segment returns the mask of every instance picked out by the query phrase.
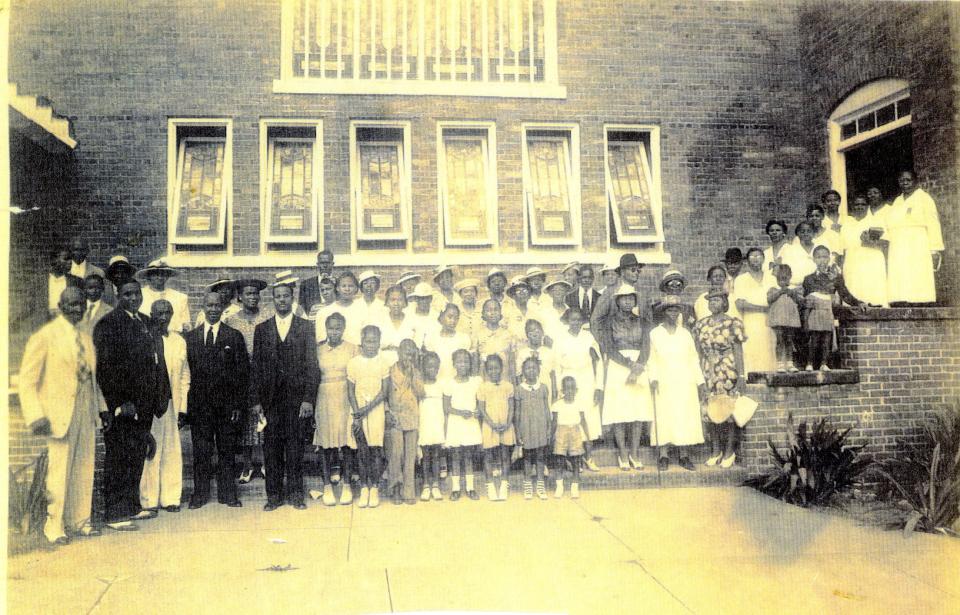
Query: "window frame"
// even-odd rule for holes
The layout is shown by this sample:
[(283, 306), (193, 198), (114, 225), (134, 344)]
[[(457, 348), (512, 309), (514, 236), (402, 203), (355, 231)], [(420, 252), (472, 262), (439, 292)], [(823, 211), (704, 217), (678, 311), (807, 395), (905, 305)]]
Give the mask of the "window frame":
[[(628, 245), (658, 243), (664, 243), (662, 191), (661, 172), (660, 126), (653, 124), (634, 124), (604, 123), (603, 128), (603, 155), (605, 182), (605, 189), (607, 200), (607, 221), (613, 216), (616, 244)], [(649, 185), (651, 204), (651, 210), (654, 232), (634, 237), (625, 236), (621, 231), (617, 213), (608, 156), (608, 149), (610, 141), (609, 132), (631, 132), (647, 134), (649, 138)], [(608, 242), (612, 248), (613, 242), (609, 227), (607, 231)]]
[[(351, 120), (349, 126), (350, 203), (352, 221), (351, 228), (351, 244), (353, 252), (363, 252), (368, 248), (359, 246), (360, 242), (404, 242), (404, 251), (411, 251), (413, 242), (412, 231), (412, 158), (411, 121), (377, 120)], [(398, 167), (402, 173), (399, 184), (400, 188), (400, 215), (401, 229), (394, 233), (371, 236), (362, 232), (361, 186), (360, 167), (360, 141), (357, 137), (358, 129), (375, 128), (400, 130), (402, 137), (398, 150), (401, 158)], [(393, 141), (383, 141), (383, 143), (393, 143)], [(385, 249), (379, 246), (374, 249)]]
[[(438, 219), (440, 228), (438, 239), (438, 246), (441, 251), (452, 249), (469, 248), (483, 248), (496, 251), (499, 247), (499, 215), (497, 185), (497, 157), (496, 126), (495, 122), (476, 121), (439, 121), (437, 125), (437, 170), (438, 192)], [(452, 132), (461, 131), (475, 133), (477, 139), (481, 139), (482, 145), (487, 212), (487, 240), (458, 240), (451, 237), (448, 222), (448, 210), (446, 144), (445, 137), (468, 139), (473, 135), (444, 135), (447, 131)]]
[[(167, 128), (167, 239), (168, 255), (180, 252), (190, 252), (191, 247), (223, 247), (218, 252), (232, 253), (233, 249), (232, 215), (233, 211), (233, 193), (232, 170), (233, 139), (232, 130), (234, 121), (230, 118), (169, 118)], [(179, 237), (177, 230), (180, 208), (180, 191), (182, 170), (185, 163), (185, 148), (187, 140), (204, 140), (219, 141), (219, 138), (207, 137), (199, 137), (184, 135), (181, 140), (181, 129), (194, 129), (209, 128), (223, 128), (225, 132), (224, 143), (223, 175), (221, 179), (221, 210), (223, 214), (220, 219), (216, 237)]]
[[(318, 119), (276, 118), (259, 120), (260, 146), (260, 254), (277, 251), (282, 251), (287, 244), (316, 244), (316, 250), (310, 249), (311, 253), (324, 248), (324, 190), (323, 121)], [(272, 234), (270, 222), (272, 191), (272, 163), (270, 128), (313, 128), (315, 137), (284, 137), (291, 140), (309, 140), (313, 142), (313, 183), (312, 187), (314, 224), (310, 235), (293, 236), (289, 235), (276, 236)]]
[[(577, 248), (582, 247), (582, 215), (579, 124), (570, 122), (559, 123), (545, 122), (526, 122), (521, 125), (521, 150), (522, 184), (523, 188), (522, 201), (525, 249), (558, 248), (556, 247)], [(538, 132), (566, 132), (567, 136), (564, 140), (567, 187), (571, 225), (571, 232), (569, 238), (539, 238), (531, 221), (533, 213), (532, 190), (533, 186), (529, 163), (528, 140), (530, 134)]]

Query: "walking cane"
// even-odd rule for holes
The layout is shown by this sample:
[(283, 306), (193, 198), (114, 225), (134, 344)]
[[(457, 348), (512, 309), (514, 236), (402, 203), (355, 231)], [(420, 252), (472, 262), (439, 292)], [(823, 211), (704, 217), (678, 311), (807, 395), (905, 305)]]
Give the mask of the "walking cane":
[[(651, 387), (650, 393), (654, 419), (653, 424), (654, 438), (658, 445), (654, 448), (657, 471), (657, 481), (658, 489), (662, 488), (662, 482), (660, 465), (659, 460), (659, 451), (660, 446), (658, 430), (657, 411), (657, 405), (654, 392)], [(648, 380), (648, 388), (649, 386), (649, 378)]]

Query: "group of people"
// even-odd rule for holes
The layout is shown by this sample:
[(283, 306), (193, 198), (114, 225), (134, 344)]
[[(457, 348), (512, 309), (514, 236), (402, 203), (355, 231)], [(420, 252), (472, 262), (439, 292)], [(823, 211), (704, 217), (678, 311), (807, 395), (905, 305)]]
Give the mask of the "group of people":
[[(90, 523), (94, 440), (98, 420), (106, 443), (105, 525), (121, 532), (164, 511), (179, 512), (182, 493), (182, 459), (179, 430), (189, 425), (193, 449), (193, 488), (189, 508), (207, 505), (215, 473), (219, 503), (241, 507), (236, 484), (257, 479), (256, 451), (262, 449), (268, 511), (285, 504), (305, 509), (303, 474), (304, 447), (316, 447), (324, 487), (315, 495), (326, 505), (379, 506), (382, 485), (395, 503), (437, 500), (448, 498), (507, 500), (510, 466), (521, 461), (523, 498), (546, 498), (546, 475), (555, 473), (555, 496), (579, 497), (580, 469), (599, 470), (591, 455), (597, 439), (612, 435), (621, 471), (642, 470), (640, 445), (649, 442), (661, 471), (669, 468), (673, 448), (680, 467), (694, 471), (689, 447), (711, 442), (705, 465), (733, 466), (742, 429), (753, 411), (743, 394), (746, 371), (794, 370), (798, 360), (809, 369), (824, 369), (834, 338), (834, 303), (885, 305), (895, 299), (931, 302), (916, 252), (942, 250), (933, 202), (912, 189), (910, 173), (900, 176), (904, 193), (891, 205), (874, 208), (858, 196), (851, 200), (849, 217), (833, 220), (840, 196), (828, 192), (788, 241), (786, 224), (775, 219), (766, 225), (771, 247), (727, 250), (724, 261), (707, 269), (708, 290), (690, 304), (683, 299), (688, 279), (677, 269), (664, 273), (655, 299), (640, 292), (640, 263), (632, 253), (604, 265), (572, 263), (551, 276), (537, 266), (509, 279), (504, 271), (492, 267), (483, 279), (458, 279), (453, 267), (441, 265), (427, 275), (407, 270), (388, 286), (376, 271), (334, 270), (334, 254), (319, 252), (316, 273), (301, 281), (285, 270), (273, 280), (220, 278), (207, 286), (198, 318), (192, 320), (186, 295), (166, 285), (178, 272), (160, 259), (139, 270), (123, 256), (112, 257), (104, 273), (88, 263), (82, 241), (56, 253), (51, 278), (52, 320), (30, 339), (20, 370), (21, 406), (32, 432), (49, 436), (47, 540), (58, 543), (100, 531)], [(893, 258), (910, 259), (912, 288), (904, 295), (902, 263)], [(881, 271), (890, 284), (885, 296), (873, 295)], [(925, 257), (931, 279), (938, 258)], [(273, 301), (260, 305), (267, 289)]]

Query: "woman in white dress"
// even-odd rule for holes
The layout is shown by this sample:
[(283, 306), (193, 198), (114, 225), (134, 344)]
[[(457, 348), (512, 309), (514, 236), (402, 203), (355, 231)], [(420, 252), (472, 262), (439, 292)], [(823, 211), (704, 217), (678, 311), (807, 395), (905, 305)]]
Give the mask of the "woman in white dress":
[(855, 195), (849, 202), (849, 214), (840, 230), (842, 259), (842, 271), (847, 288), (853, 296), (862, 301), (875, 306), (883, 306), (887, 305), (886, 262), (881, 245), (881, 240), (872, 238), (870, 229), (874, 229), (873, 234), (883, 234), (882, 220), (877, 217), (870, 216), (867, 198), (861, 195)]
[(654, 392), (655, 406), (655, 418), (651, 434), (651, 445), (659, 447), (658, 469), (665, 470), (669, 468), (669, 444), (678, 448), (679, 464), (682, 468), (693, 471), (695, 467), (689, 457), (686, 447), (704, 443), (701, 415), (701, 401), (706, 396), (706, 386), (694, 340), (688, 329), (676, 325), (682, 308), (679, 296), (669, 295), (664, 297), (662, 306), (663, 316), (661, 323), (650, 332), (650, 355), (647, 366), (651, 388)]
[(590, 333), (583, 330), (584, 316), (581, 309), (574, 307), (567, 310), (562, 319), (569, 328), (553, 340), (553, 351), (556, 358), (557, 382), (568, 376), (574, 377), (577, 387), (575, 401), (580, 408), (584, 408), (587, 430), (583, 433), (584, 453), (584, 464), (591, 472), (600, 470), (592, 459), (592, 441), (599, 439), (602, 435), (602, 427), (600, 409), (603, 392), (603, 367), (598, 344)]
[(747, 339), (743, 346), (745, 370), (759, 372), (772, 371), (776, 370), (775, 337), (773, 331), (768, 325), (767, 314), (769, 307), (767, 300), (767, 291), (776, 284), (775, 279), (763, 267), (764, 259), (763, 252), (757, 247), (748, 250), (747, 257), (748, 268), (736, 278), (734, 286), (734, 296), (736, 305), (742, 316)]
[(887, 211), (885, 239), (889, 240), (888, 263), (888, 298), (891, 304), (907, 304), (930, 303), (937, 301), (934, 274), (941, 264), (944, 247), (936, 204), (928, 194), (917, 186), (916, 177), (912, 171), (904, 171), (898, 175), (898, 183), (902, 191)]

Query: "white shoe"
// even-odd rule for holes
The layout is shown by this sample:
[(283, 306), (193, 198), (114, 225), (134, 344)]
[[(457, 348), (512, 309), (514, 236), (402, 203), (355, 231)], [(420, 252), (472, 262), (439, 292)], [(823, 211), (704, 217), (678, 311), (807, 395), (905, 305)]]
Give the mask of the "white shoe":
[(584, 465), (586, 469), (592, 472), (599, 472), (600, 468), (597, 465), (592, 458), (589, 458), (584, 461)]
[(505, 479), (501, 481), (499, 490), (499, 494), (498, 501), (505, 501), (508, 499), (509, 491), (510, 486), (508, 481)]
[(542, 480), (538, 480), (536, 483), (536, 494), (539, 499), (544, 500), (548, 499), (545, 487), (545, 482)]
[(348, 483), (344, 483), (339, 501), (339, 504), (344, 505), (350, 505), (353, 501), (353, 495), (351, 487)]
[(704, 465), (710, 467), (714, 466), (721, 460), (722, 456), (722, 452), (712, 456), (705, 461)]
[(570, 497), (573, 499), (579, 499), (579, 483), (575, 482), (571, 484), (570, 491)]
[(362, 487), (359, 498), (358, 507), (363, 508), (368, 507), (370, 499), (370, 490), (366, 487)]
[(441, 501), (443, 498), (442, 493), (438, 485), (434, 484), (431, 488), (431, 495), (433, 500), (437, 501)]
[(556, 482), (556, 488), (554, 494), (554, 498), (560, 498), (563, 496), (564, 488), (564, 484), (563, 479), (558, 479)]
[(488, 481), (486, 487), (488, 501), (498, 501), (498, 495), (497, 491), (496, 486), (492, 481)]
[(734, 453), (728, 457), (724, 458), (719, 464), (721, 468), (727, 469), (733, 466), (736, 460), (736, 454)]
[(622, 471), (626, 471), (630, 469), (630, 467), (628, 463), (618, 456), (617, 461), (618, 459), (618, 465), (620, 470)]
[(831, 369), (828, 365), (824, 364), (820, 366), (820, 371), (824, 372), (828, 372), (832, 370)]
[(378, 487), (371, 487), (369, 491), (369, 500), (368, 505), (370, 508), (374, 508), (378, 507), (380, 502), (379, 495), (379, 491)]
[(431, 491), (429, 486), (425, 486), (422, 490), (420, 500), (425, 502), (430, 500), (431, 495)]
[(322, 503), (326, 506), (333, 506), (337, 504), (337, 501), (331, 484), (325, 484), (322, 497)]
[(633, 458), (632, 455), (628, 455), (628, 459), (630, 466), (634, 469), (638, 470), (642, 470), (644, 466), (643, 466), (642, 462), (638, 460)]
[(805, 368), (805, 371), (812, 372), (813, 370), (813, 368), (811, 364), (807, 364)]
[(549, 477), (550, 473), (549, 466), (546, 466), (545, 464), (544, 471), (544, 475), (545, 477)]

